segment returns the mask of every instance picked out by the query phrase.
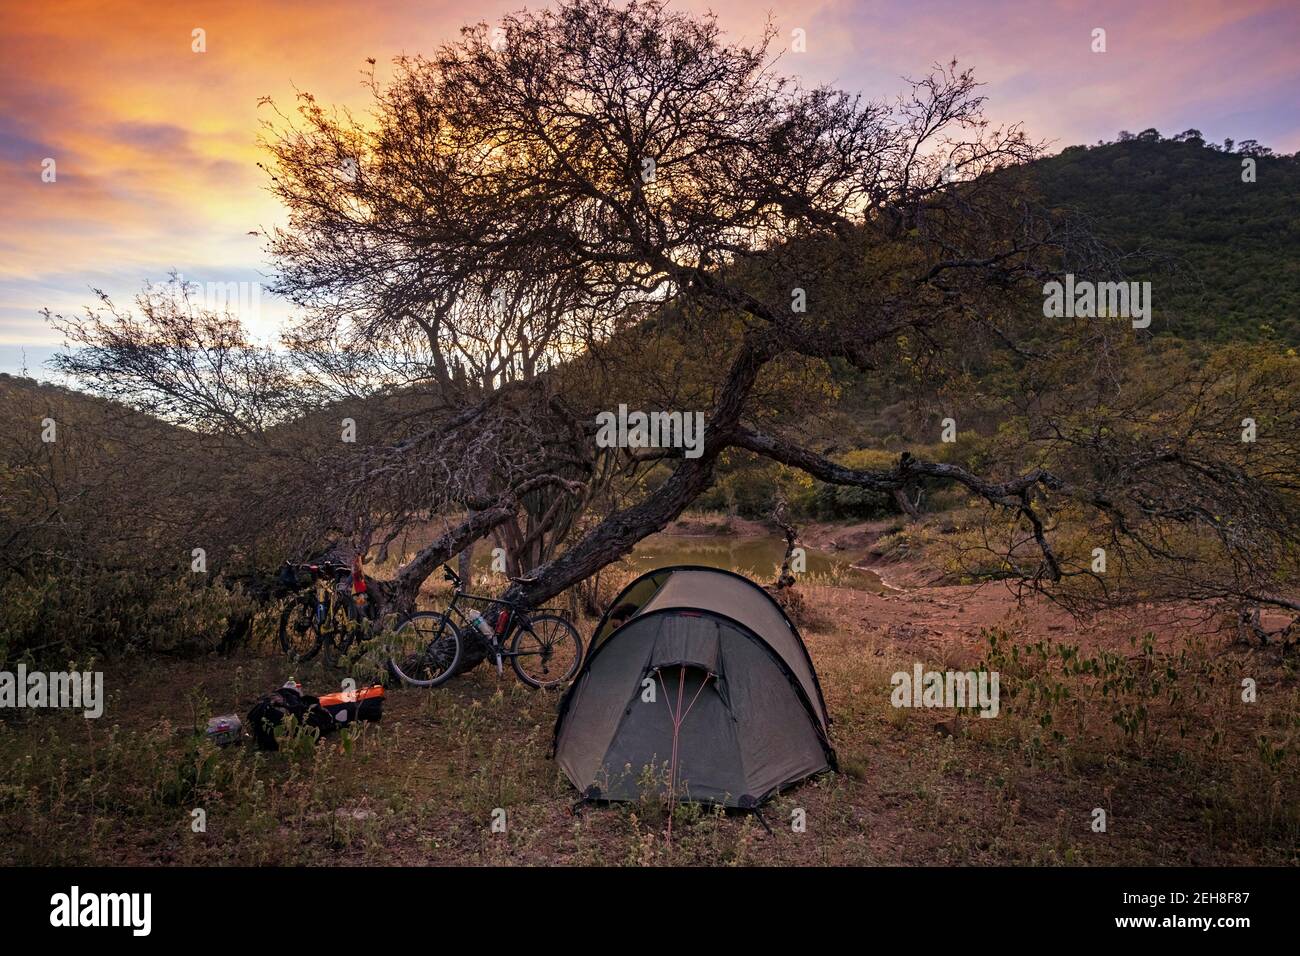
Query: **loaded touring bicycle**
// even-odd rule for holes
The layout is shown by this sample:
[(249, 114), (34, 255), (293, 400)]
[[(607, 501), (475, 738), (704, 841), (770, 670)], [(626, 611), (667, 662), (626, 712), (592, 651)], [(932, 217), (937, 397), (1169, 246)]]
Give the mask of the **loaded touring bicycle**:
[(475, 642), (502, 674), (506, 659), (520, 680), (534, 687), (551, 689), (572, 679), (582, 661), (583, 643), (576, 629), (560, 613), (465, 592), (461, 578), (450, 567), (444, 566), (444, 577), (454, 585), (453, 599), (445, 612), (415, 612), (395, 631), (388, 668), (403, 683), (423, 687), (440, 686), (462, 669), (471, 651), (471, 642)]

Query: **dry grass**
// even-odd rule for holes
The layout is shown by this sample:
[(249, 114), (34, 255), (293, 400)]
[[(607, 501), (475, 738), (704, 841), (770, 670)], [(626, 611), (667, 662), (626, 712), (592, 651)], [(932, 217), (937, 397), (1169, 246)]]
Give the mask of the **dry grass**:
[[(484, 667), (440, 691), (391, 690), (383, 723), (317, 742), (303, 736), (272, 755), (241, 746), (218, 751), (192, 734), (213, 713), (246, 711), (259, 694), (283, 681), (291, 667), (269, 652), (111, 670), (105, 678), (110, 698), (104, 719), (48, 713), (0, 723), (0, 861), (9, 864), (241, 864), (355, 862), (470, 864), (1213, 864), (1296, 863), (1300, 822), (1296, 730), (1300, 725), (1300, 698), (1293, 666), (1262, 653), (1204, 641), (1164, 649), (1145, 642), (1071, 650), (1027, 629), (1000, 633), (982, 651), (1002, 676), (1002, 716), (995, 720), (890, 706), (890, 675), (920, 660), (928, 667), (968, 666), (970, 649), (949, 652), (871, 624), (863, 593), (828, 587), (807, 588), (820, 620), (806, 634), (828, 698), (841, 770), (780, 795), (764, 810), (772, 835), (754, 817), (678, 807), (671, 846), (665, 839), (665, 808), (657, 802), (571, 812), (575, 794), (548, 757), (557, 695), (535, 692)], [(319, 693), (338, 679), (315, 668), (294, 674)], [(1240, 702), (1241, 677), (1257, 681), (1259, 703)], [(1107, 810), (1107, 833), (1092, 832), (1093, 809)], [(193, 809), (206, 811), (206, 833), (192, 831)], [(806, 833), (791, 830), (794, 809), (806, 811)], [(491, 831), (497, 809), (506, 810), (506, 832)]]

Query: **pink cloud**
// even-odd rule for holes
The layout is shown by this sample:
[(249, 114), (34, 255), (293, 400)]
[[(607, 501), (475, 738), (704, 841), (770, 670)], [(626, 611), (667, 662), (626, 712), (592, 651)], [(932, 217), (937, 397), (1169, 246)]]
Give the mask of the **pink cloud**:
[[(172, 265), (187, 264), (215, 273), (265, 268), (261, 245), (249, 232), (281, 217), (257, 168), (258, 98), (267, 95), (289, 104), (296, 89), (311, 90), (325, 102), (365, 107), (360, 71), (369, 55), (383, 65), (400, 52), (428, 52), (469, 22), (495, 19), (523, 0), (346, 3), (341, 0), (202, 0), (182, 7), (138, 0), (107, 5), (86, 0), (57, 0), (41, 4), (8, 4), (0, 12), (0, 59), (7, 75), (0, 85), (0, 183), (13, 238), (3, 241), (0, 292), (10, 329), (15, 309), (66, 308), (85, 302), (85, 286), (66, 277), (114, 273), (161, 278)], [(1068, 145), (1154, 125), (1167, 134), (1195, 125), (1214, 138), (1253, 136), (1281, 151), (1300, 150), (1294, 91), (1300, 84), (1300, 8), (1291, 0), (1161, 0), (1153, 3), (998, 0), (833, 0), (757, 3), (746, 0), (683, 0), (675, 6), (696, 13), (712, 8), (732, 38), (753, 40), (770, 14), (779, 29), (778, 46), (788, 45), (791, 29), (806, 30), (807, 53), (784, 52), (781, 65), (811, 82), (828, 82), (881, 99), (901, 90), (900, 76), (919, 74), (956, 56), (985, 82), (990, 114), (997, 121), (1024, 121), (1029, 134)], [(47, 155), (58, 160), (59, 182), (41, 183), (40, 161)], [(1093, 27), (1107, 30), (1107, 53), (1089, 51)], [(191, 30), (205, 29), (207, 52), (191, 52)]]

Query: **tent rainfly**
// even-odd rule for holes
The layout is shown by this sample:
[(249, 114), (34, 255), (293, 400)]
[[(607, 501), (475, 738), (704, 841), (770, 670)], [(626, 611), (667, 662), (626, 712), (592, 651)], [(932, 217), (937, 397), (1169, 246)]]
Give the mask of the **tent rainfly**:
[(696, 566), (674, 566), (647, 572), (627, 586), (610, 606), (598, 626), (586, 661), (563, 699), (555, 731), (555, 755), (560, 767), (587, 800), (632, 801), (648, 790), (687, 800), (740, 808), (756, 808), (779, 791), (819, 772), (836, 768), (836, 757), (827, 737), (828, 715), (811, 659), (798, 632), (772, 597), (756, 583), (730, 571)]

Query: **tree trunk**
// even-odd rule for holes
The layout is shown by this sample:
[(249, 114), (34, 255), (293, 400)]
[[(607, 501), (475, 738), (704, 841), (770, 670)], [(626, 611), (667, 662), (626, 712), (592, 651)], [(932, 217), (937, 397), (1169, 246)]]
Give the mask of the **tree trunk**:
[(791, 566), (797, 540), (797, 530), (788, 518), (788, 504), (783, 494), (778, 491), (777, 496), (777, 503), (773, 513), (773, 520), (782, 531), (787, 543), (777, 579), (769, 590), (781, 590), (792, 587), (796, 581)]
[(401, 613), (413, 612), (420, 588), (439, 566), (470, 547), (477, 540), (514, 515), (517, 504), (513, 497), (509, 497), (486, 509), (474, 512), (464, 521), (427, 545), (409, 562), (400, 569), (395, 579), (389, 582), (383, 582), (384, 597)]
[(706, 450), (700, 458), (692, 460), (684, 459), (665, 483), (643, 502), (610, 515), (559, 557), (541, 566), (527, 579), (512, 584), (505, 594), (505, 599), (537, 605), (546, 601), (630, 552), (641, 539), (661, 530), (677, 517), (709, 486), (717, 454)]
[[(666, 481), (644, 501), (609, 515), (560, 556), (539, 566), (526, 578), (511, 584), (502, 599), (537, 607), (630, 552), (639, 541), (667, 526), (710, 486), (718, 454), (730, 444), (741, 413), (761, 367), (773, 354), (768, 348), (747, 340), (734, 361), (707, 424), (702, 456), (694, 459), (683, 458)], [(465, 521), (422, 549), (399, 573), (390, 587), (400, 608), (411, 610), (423, 582), (447, 559), (516, 517), (522, 488), (487, 509), (475, 512)], [(476, 666), (484, 657), (483, 644), (470, 636), (463, 649), (462, 671)]]
[(916, 504), (909, 497), (907, 488), (900, 487), (894, 489), (892, 493), (895, 501), (901, 511), (911, 519), (916, 520), (920, 518), (920, 511)]
[(458, 573), (464, 583), (466, 590), (473, 588), (473, 556), (477, 539), (468, 544), (460, 553), (458, 557)]
[(683, 458), (663, 485), (642, 502), (609, 515), (560, 556), (540, 566), (525, 580), (512, 584), (504, 596), (509, 600), (539, 605), (629, 553), (640, 540), (661, 530), (678, 517), (711, 483), (718, 454), (728, 445), (759, 371), (772, 354), (768, 347), (747, 339), (732, 364), (726, 381), (707, 423), (703, 451), (698, 459)]

